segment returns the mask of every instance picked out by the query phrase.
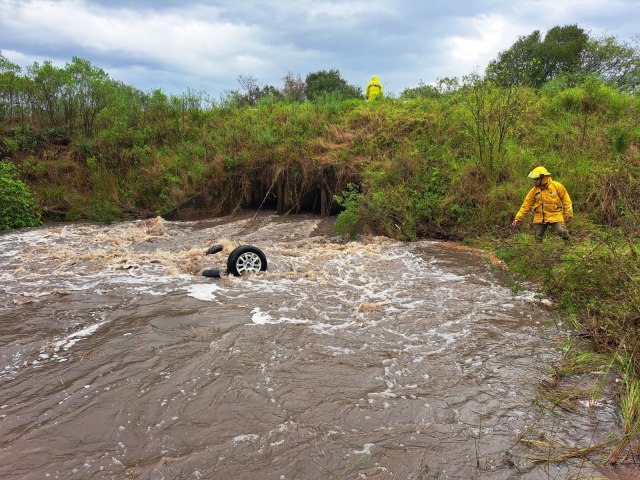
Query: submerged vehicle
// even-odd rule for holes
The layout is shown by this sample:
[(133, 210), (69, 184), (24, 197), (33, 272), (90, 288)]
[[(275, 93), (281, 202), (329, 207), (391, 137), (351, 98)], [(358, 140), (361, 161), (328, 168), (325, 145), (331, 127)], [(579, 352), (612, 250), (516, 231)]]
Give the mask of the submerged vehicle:
[[(241, 276), (248, 273), (254, 273), (267, 270), (267, 260), (265, 255), (262, 250), (257, 247), (250, 245), (236, 247), (229, 255), (227, 261), (227, 265), (226, 274), (231, 274), (235, 276)], [(221, 277), (220, 268), (213, 268), (202, 271), (202, 275), (208, 277)], [(217, 253), (223, 250), (222, 245), (213, 245), (206, 253), (208, 255)]]

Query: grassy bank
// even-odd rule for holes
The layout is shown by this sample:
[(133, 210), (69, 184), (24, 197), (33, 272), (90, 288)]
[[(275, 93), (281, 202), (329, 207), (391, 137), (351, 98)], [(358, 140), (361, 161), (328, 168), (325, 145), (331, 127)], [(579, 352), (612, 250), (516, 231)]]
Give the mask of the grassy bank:
[(561, 419), (564, 412), (578, 412), (587, 404), (589, 413), (605, 399), (614, 397), (620, 409), (619, 424), (622, 432), (621, 436), (610, 436), (605, 442), (593, 443), (588, 439), (580, 447), (572, 447), (542, 431), (528, 433), (524, 440), (540, 453), (540, 461), (562, 461), (569, 458), (591, 457), (600, 462), (613, 464), (635, 458), (640, 451), (640, 270), (638, 235), (619, 228), (595, 229), (593, 225), (579, 221), (571, 227), (572, 235), (570, 242), (548, 236), (542, 244), (535, 243), (532, 231), (525, 231), (505, 238), (477, 237), (467, 240), (472, 244), (491, 251), (505, 263), (514, 289), (519, 289), (522, 282), (533, 282), (539, 285), (543, 294), (555, 302), (554, 316), (563, 324), (564, 338), (555, 345), (564, 351), (564, 362), (552, 372), (553, 383), (541, 386), (539, 404), (545, 415)]

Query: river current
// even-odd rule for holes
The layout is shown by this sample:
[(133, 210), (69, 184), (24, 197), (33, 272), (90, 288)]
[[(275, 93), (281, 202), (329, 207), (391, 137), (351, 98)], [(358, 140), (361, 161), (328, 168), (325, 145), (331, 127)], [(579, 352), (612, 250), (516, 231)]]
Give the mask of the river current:
[[(352, 241), (334, 235), (331, 220), (307, 215), (291, 217), (248, 213), (243, 216), (191, 222), (170, 222), (159, 218), (111, 225), (59, 224), (2, 234), (0, 245), (0, 479), (82, 479), (93, 478), (188, 479), (544, 479), (595, 476), (592, 465), (577, 461), (558, 464), (535, 463), (521, 437), (535, 435), (541, 412), (533, 403), (537, 385), (549, 378), (548, 368), (561, 358), (554, 344), (563, 333), (553, 323), (550, 309), (532, 291), (513, 292), (479, 254), (435, 241), (404, 243), (379, 236)], [(239, 277), (207, 278), (200, 274), (205, 268), (225, 268), (227, 256), (236, 245), (256, 245), (267, 255), (268, 271)], [(613, 429), (616, 413), (607, 403), (577, 423), (560, 419), (551, 427), (577, 444)], [(225, 251), (206, 256), (208, 247), (220, 243)]]

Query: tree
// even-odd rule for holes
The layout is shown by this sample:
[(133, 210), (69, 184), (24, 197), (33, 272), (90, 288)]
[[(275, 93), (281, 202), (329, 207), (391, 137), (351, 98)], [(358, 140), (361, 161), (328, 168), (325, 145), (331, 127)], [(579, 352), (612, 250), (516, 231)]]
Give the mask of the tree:
[(21, 94), (21, 78), (19, 75), (21, 70), (19, 66), (9, 61), (0, 50), (0, 118), (9, 124), (20, 110), (19, 101)]
[(589, 38), (582, 28), (575, 25), (569, 25), (561, 27), (557, 26), (550, 29), (541, 41), (540, 31), (535, 31), (528, 36), (519, 38), (510, 48), (500, 53), (497, 59), (490, 62), (486, 70), (487, 78), (501, 86), (518, 85), (541, 87), (544, 83), (561, 75), (577, 76), (581, 72), (582, 56)]
[(253, 106), (257, 101), (260, 97), (260, 89), (257, 78), (251, 75), (240, 75), (237, 80), (244, 92), (243, 97), (247, 104)]
[(573, 86), (594, 75), (623, 91), (635, 92), (640, 84), (640, 48), (618, 41), (614, 36), (605, 36), (598, 38), (590, 38), (584, 30), (575, 24), (562, 27), (552, 27), (542, 39), (539, 31), (535, 31), (529, 35), (521, 37), (508, 49), (499, 53), (498, 57), (490, 62), (486, 70), (486, 77), (501, 86), (520, 85), (539, 87), (552, 80), (563, 78), (568, 86)]
[(460, 88), (460, 83), (458, 77), (443, 77), (437, 79), (437, 90), (442, 94), (451, 94), (457, 92)]
[(69, 134), (73, 134), (76, 127), (80, 127), (86, 136), (92, 136), (94, 132), (94, 125), (97, 114), (108, 105), (113, 87), (108, 75), (103, 69), (95, 67), (87, 60), (74, 56), (71, 63), (66, 65), (64, 70), (66, 83), (63, 90), (65, 121), (65, 126)]
[[(111, 154), (120, 152), (136, 144), (136, 132), (138, 132), (139, 143), (149, 143), (156, 133), (155, 124), (150, 124), (150, 118), (152, 114), (148, 112), (150, 103), (150, 96), (136, 89), (121, 82), (114, 82), (112, 95), (108, 104), (96, 116), (95, 125), (101, 148)], [(93, 152), (87, 151), (85, 156), (92, 156)], [(147, 127), (143, 128), (143, 122), (147, 123)], [(153, 115), (157, 114), (154, 110)]]
[(318, 99), (327, 94), (334, 94), (338, 99), (362, 98), (362, 90), (358, 87), (348, 84), (341, 76), (338, 70), (333, 69), (328, 71), (323, 70), (308, 74), (306, 78), (305, 94), (307, 99), (313, 101)]
[(589, 40), (582, 54), (582, 69), (585, 74), (595, 74), (606, 82), (615, 86), (620, 90), (630, 92), (636, 91), (640, 83), (640, 49), (625, 43), (619, 43), (614, 36), (606, 36)]
[(294, 101), (301, 102), (305, 100), (305, 83), (302, 79), (300, 75), (295, 76), (289, 71), (283, 79), (283, 88), (282, 92), (285, 98)]
[(470, 115), (464, 124), (474, 141), (477, 151), (478, 164), (485, 169), (490, 179), (495, 173), (497, 164), (503, 159), (507, 140), (513, 135), (519, 124), (530, 108), (532, 98), (528, 89), (518, 85), (505, 88), (500, 88), (492, 81), (477, 75), (470, 75), (465, 78), (465, 94), (463, 98), (464, 107)]
[(241, 87), (242, 91), (238, 90), (233, 90), (227, 93), (227, 100), (235, 104), (239, 107), (250, 106), (255, 106), (262, 97), (269, 97), (282, 98), (282, 92), (275, 87), (270, 85), (266, 85), (262, 87), (259, 86), (257, 78), (251, 75), (240, 75), (237, 80)]
[(521, 85), (531, 86), (540, 84), (541, 80), (541, 74), (540, 70), (541, 62), (540, 55), (541, 41), (540, 32), (537, 30), (527, 36), (522, 36), (508, 49), (499, 53), (498, 58), (490, 62), (486, 70), (486, 74), (487, 78), (502, 86)]
[(38, 129), (47, 128), (59, 137), (63, 133), (71, 136), (80, 129), (85, 136), (90, 137), (95, 134), (95, 121), (98, 113), (108, 105), (118, 87), (117, 82), (111, 80), (105, 71), (93, 65), (87, 60), (75, 56), (64, 68), (55, 67), (49, 60), (41, 64), (35, 62), (27, 68), (27, 75), (20, 75), (20, 68), (10, 62), (0, 53), (0, 115), (7, 123), (24, 120), (29, 115), (29, 125)]
[(62, 102), (60, 101), (62, 92), (67, 81), (65, 73), (62, 69), (55, 67), (50, 61), (46, 61), (41, 65), (36, 61), (28, 68), (33, 84), (35, 97), (32, 106), (32, 113), (42, 113), (45, 118), (40, 121), (49, 127), (55, 127), (63, 124), (63, 113)]
[(574, 24), (562, 27), (554, 27), (548, 31), (542, 44), (541, 56), (542, 62), (542, 81), (545, 82), (562, 74), (576, 74), (580, 72), (582, 54), (585, 48), (589, 38), (583, 29)]
[(417, 87), (407, 88), (402, 91), (400, 95), (400, 99), (406, 100), (404, 99), (427, 98), (437, 98), (440, 94), (439, 90), (434, 86), (423, 84), (425, 83), (421, 81)]

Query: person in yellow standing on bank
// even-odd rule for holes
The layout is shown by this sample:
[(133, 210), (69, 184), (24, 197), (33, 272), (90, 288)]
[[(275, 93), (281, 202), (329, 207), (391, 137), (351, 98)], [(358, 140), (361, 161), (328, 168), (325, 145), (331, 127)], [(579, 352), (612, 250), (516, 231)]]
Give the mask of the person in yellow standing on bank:
[(517, 226), (520, 222), (529, 212), (533, 210), (533, 220), (536, 242), (542, 242), (545, 231), (549, 226), (565, 240), (569, 240), (569, 233), (565, 225), (573, 218), (572, 201), (565, 187), (560, 183), (552, 180), (551, 175), (543, 165), (535, 168), (529, 173), (528, 177), (534, 180), (534, 186), (527, 194), (521, 207), (517, 213), (512, 223), (513, 227)]
[(377, 97), (383, 95), (383, 91), (382, 86), (379, 81), (377, 76), (373, 75), (371, 79), (366, 88), (365, 97), (368, 100), (373, 100)]

